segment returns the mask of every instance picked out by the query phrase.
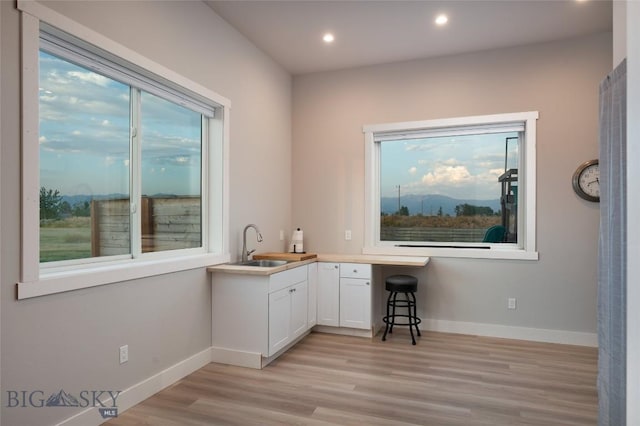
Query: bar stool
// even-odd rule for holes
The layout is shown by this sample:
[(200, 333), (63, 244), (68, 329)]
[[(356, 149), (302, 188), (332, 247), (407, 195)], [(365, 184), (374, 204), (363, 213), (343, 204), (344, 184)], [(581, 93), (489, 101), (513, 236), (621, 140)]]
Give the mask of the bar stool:
[[(418, 281), (416, 277), (408, 275), (393, 275), (386, 278), (385, 283), (385, 289), (390, 292), (387, 301), (386, 316), (382, 318), (386, 326), (382, 341), (386, 341), (387, 334), (393, 332), (393, 326), (408, 326), (412, 337), (412, 344), (417, 345), (413, 331), (414, 326), (418, 336), (421, 336), (418, 326), (421, 322), (421, 319), (417, 317), (415, 292), (417, 292), (417, 285)], [(407, 314), (402, 314), (396, 313), (396, 308), (407, 308)], [(406, 300), (397, 300), (398, 293), (403, 293)], [(396, 318), (407, 318), (407, 322), (396, 322)]]

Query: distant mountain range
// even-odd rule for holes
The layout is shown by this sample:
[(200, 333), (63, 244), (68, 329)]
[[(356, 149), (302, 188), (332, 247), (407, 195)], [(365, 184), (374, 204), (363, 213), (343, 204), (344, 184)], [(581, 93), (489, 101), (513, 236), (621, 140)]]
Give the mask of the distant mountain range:
[[(410, 194), (400, 196), (400, 204), (407, 207), (410, 215), (414, 215), (422, 213), (424, 215), (437, 215), (440, 208), (442, 208), (442, 214), (445, 215), (455, 216), (455, 207), (465, 203), (480, 207), (490, 207), (497, 213), (500, 209), (500, 202), (499, 198), (486, 200), (458, 199), (442, 195), (430, 194), (426, 195)], [(112, 193), (113, 194), (91, 195), (62, 195), (62, 201), (67, 201), (71, 207), (79, 203), (89, 202), (93, 199), (99, 200), (127, 198), (128, 194)], [(398, 211), (398, 197), (381, 197), (381, 209), (384, 214), (392, 214)], [(177, 196), (173, 194), (155, 194), (150, 197), (162, 197), (167, 198)]]
[[(426, 216), (431, 215), (437, 215), (440, 208), (442, 208), (442, 214), (445, 215), (455, 216), (455, 207), (462, 204), (468, 204), (480, 207), (490, 207), (496, 212), (500, 210), (500, 202), (499, 198), (486, 200), (458, 199), (442, 195), (431, 194), (427, 195), (408, 194), (400, 196), (400, 205), (408, 208), (410, 215), (422, 214)], [(398, 197), (381, 197), (381, 207), (382, 213), (391, 214), (398, 212)]]
[(125, 198), (129, 196), (125, 194), (121, 194), (115, 193), (114, 194), (96, 195), (87, 195), (83, 194), (79, 195), (62, 195), (62, 202), (67, 201), (71, 207), (79, 203), (89, 202), (94, 199), (98, 200), (111, 199), (116, 199)]
[[(81, 195), (62, 195), (62, 201), (67, 201), (71, 207), (79, 203), (89, 202), (92, 200), (107, 200), (128, 198), (130, 196), (128, 194), (116, 193), (111, 194), (91, 195), (79, 194)], [(174, 194), (169, 194), (160, 193), (149, 196), (155, 198), (164, 198), (179, 197)]]

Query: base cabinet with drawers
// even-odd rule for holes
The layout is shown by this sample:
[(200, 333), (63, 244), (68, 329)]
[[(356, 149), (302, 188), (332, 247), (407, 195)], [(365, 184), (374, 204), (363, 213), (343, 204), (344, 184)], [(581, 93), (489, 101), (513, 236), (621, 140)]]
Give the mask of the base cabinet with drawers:
[(318, 325), (370, 330), (372, 326), (372, 310), (374, 298), (372, 265), (356, 263), (338, 263), (318, 262), (318, 274), (317, 291), (318, 295), (317, 310), (317, 321)]

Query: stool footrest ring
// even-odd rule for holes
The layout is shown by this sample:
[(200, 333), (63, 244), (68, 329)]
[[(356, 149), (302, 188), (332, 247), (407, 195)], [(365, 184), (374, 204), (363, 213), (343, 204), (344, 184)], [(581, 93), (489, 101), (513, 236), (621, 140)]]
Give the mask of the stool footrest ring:
[[(386, 324), (392, 325), (395, 326), (412, 326), (420, 324), (423, 321), (419, 318), (414, 318), (413, 316), (396, 314), (395, 316), (391, 316), (387, 317), (387, 316), (383, 317), (382, 321)], [(396, 323), (394, 317), (396, 318), (401, 317), (410, 319), (409, 320), (409, 322), (405, 323)]]

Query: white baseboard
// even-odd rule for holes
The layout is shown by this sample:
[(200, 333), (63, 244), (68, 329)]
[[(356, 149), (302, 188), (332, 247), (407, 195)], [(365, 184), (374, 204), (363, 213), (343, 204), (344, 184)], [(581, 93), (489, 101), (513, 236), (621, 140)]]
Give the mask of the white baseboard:
[(371, 329), (358, 329), (343, 327), (326, 326), (322, 325), (317, 325), (313, 327), (313, 331), (323, 333), (343, 335), (358, 337), (373, 338), (374, 334)]
[[(130, 387), (119, 394), (116, 400), (116, 405), (119, 413), (121, 413), (190, 374), (203, 367), (211, 362), (211, 347), (200, 352)], [(99, 425), (108, 420), (101, 417), (97, 408), (90, 407), (56, 425), (59, 426), (88, 426)], [(110, 406), (112, 401), (102, 401), (106, 405)]]
[(211, 361), (219, 363), (244, 367), (258, 369), (262, 369), (262, 357), (261, 353), (256, 353), (223, 348), (215, 347), (211, 347)]
[(493, 337), (554, 343), (594, 347), (598, 346), (597, 333), (578, 332), (561, 330), (531, 328), (482, 323), (463, 322), (423, 318), (420, 328), (426, 330), (451, 333), (476, 335), (480, 336)]

